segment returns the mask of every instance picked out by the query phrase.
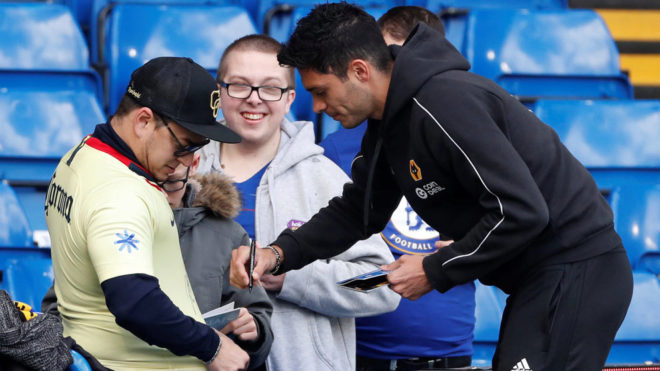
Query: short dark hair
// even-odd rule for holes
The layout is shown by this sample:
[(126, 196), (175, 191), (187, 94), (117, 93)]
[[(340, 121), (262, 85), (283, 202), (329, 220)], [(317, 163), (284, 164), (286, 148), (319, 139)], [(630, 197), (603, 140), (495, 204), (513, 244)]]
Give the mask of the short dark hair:
[[(271, 53), (276, 55), (279, 53), (283, 46), (282, 44), (270, 36), (262, 34), (251, 34), (240, 38), (231, 43), (224, 51), (219, 63), (216, 80), (220, 82), (226, 73), (227, 69), (226, 59), (229, 54), (234, 51), (255, 51), (265, 53)], [(288, 82), (288, 87), (295, 88), (295, 73), (294, 69), (288, 66), (282, 66), (289, 69), (289, 73), (287, 74)]]
[[(115, 117), (124, 117), (134, 110), (145, 107), (136, 102), (134, 98), (133, 98), (128, 94), (124, 94), (122, 97), (114, 114)], [(156, 120), (156, 127), (164, 126), (164, 123), (160, 120)], [(152, 110), (154, 114), (160, 115), (160, 114)]]
[(445, 34), (444, 26), (441, 20), (437, 15), (425, 8), (416, 6), (398, 6), (392, 8), (380, 17), (377, 22), (381, 30), (389, 34), (396, 40), (406, 40), (408, 36), (419, 22), (423, 22), (439, 32), (443, 35)]
[(376, 69), (387, 73), (391, 67), (392, 58), (386, 45), (381, 32), (374, 18), (359, 7), (344, 2), (316, 5), (312, 11), (298, 22), (296, 28), (288, 41), (278, 55), (278, 59), (281, 64), (292, 66), (301, 69), (312, 69), (322, 73), (331, 73), (343, 80), (347, 77), (348, 64), (355, 59), (363, 59), (374, 65)]
[(143, 107), (135, 101), (130, 95), (124, 94), (121, 99), (115, 112), (115, 116), (120, 117), (126, 116), (129, 113), (135, 109)]

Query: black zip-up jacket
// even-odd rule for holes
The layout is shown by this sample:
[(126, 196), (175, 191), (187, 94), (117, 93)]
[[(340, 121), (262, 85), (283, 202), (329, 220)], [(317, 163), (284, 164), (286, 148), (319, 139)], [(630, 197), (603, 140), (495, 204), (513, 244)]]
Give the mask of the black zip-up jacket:
[(390, 47), (395, 60), (382, 121), (370, 120), (360, 151), (352, 165), (353, 183), (346, 184), (342, 196), (335, 198), (311, 220), (294, 232), (286, 230), (272, 243), (284, 249), (283, 270), (296, 269), (316, 259), (333, 256), (349, 247), (355, 242), (383, 229), (403, 194), (418, 215), (441, 234), (452, 238), (456, 242), (423, 259), (424, 270), (434, 289), (444, 292), (454, 286), (477, 278), (510, 293), (532, 268), (539, 265), (575, 261), (599, 255), (620, 245), (621, 240), (614, 230), (611, 210), (588, 172), (565, 148), (554, 131), (508, 93), (492, 81), (467, 71), (470, 65), (446, 39), (427, 26), (420, 24), (402, 47)]

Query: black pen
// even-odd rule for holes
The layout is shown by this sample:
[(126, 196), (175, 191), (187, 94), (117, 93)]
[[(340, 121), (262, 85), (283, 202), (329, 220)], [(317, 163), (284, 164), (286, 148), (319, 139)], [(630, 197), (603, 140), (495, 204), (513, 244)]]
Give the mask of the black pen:
[(254, 239), (251, 239), (250, 246), (250, 257), (249, 276), (249, 280), (248, 287), (250, 294), (253, 286), (253, 274), (255, 262), (256, 244)]

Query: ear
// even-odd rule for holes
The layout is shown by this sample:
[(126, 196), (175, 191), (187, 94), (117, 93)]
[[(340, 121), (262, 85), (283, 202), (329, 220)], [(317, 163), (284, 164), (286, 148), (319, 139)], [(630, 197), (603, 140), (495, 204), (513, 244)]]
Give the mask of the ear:
[(360, 59), (353, 59), (349, 64), (347, 72), (348, 76), (356, 79), (361, 82), (368, 82), (370, 78), (371, 66), (369, 63), (364, 60)]
[(198, 169), (200, 162), (201, 155), (198, 151), (193, 154), (193, 160), (191, 163), (190, 168), (190, 172), (189, 176), (191, 177), (194, 175), (195, 175), (197, 169)]
[(286, 97), (285, 114), (290, 112), (290, 108), (295, 99), (296, 93), (295, 89), (291, 89), (286, 92)]
[(147, 107), (141, 107), (135, 111), (131, 116), (133, 128), (135, 134), (138, 138), (143, 139), (150, 135), (153, 131), (155, 129), (156, 125), (154, 118), (155, 117), (151, 109)]

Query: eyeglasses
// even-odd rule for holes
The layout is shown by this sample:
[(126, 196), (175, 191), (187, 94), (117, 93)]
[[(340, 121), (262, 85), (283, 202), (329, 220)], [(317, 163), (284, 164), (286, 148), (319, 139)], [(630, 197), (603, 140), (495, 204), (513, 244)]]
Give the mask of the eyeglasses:
[(174, 153), (174, 157), (182, 157), (190, 154), (200, 149), (211, 141), (207, 138), (203, 141), (199, 143), (196, 143), (186, 146), (185, 147), (177, 137), (171, 128), (170, 128), (165, 116), (161, 114), (157, 113), (152, 110), (155, 116), (158, 116), (170, 133), (176, 142), (179, 148)]
[(283, 88), (270, 86), (252, 86), (247, 84), (231, 83), (226, 83), (222, 81), (219, 81), (220, 85), (226, 89), (228, 96), (239, 99), (246, 99), (256, 90), (259, 98), (263, 101), (271, 102), (274, 101), (279, 101), (282, 97), (284, 93), (292, 88), (288, 87)]
[(190, 167), (188, 167), (186, 171), (186, 174), (185, 178), (181, 179), (171, 180), (166, 180), (160, 183), (159, 184), (159, 185), (164, 191), (169, 192), (175, 192), (180, 190), (184, 188), (188, 182), (189, 176)]

